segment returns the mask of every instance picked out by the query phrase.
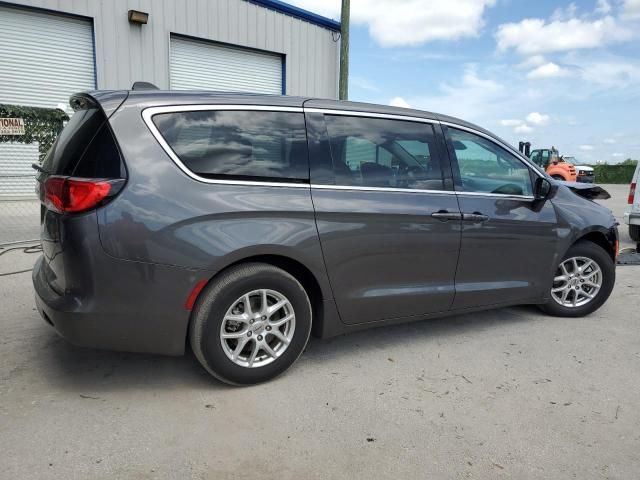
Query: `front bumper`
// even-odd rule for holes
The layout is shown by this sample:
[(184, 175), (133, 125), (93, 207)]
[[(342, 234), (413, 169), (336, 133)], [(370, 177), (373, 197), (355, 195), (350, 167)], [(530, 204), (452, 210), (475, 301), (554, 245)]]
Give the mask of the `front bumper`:
[(595, 183), (595, 175), (578, 175), (576, 181), (580, 183)]

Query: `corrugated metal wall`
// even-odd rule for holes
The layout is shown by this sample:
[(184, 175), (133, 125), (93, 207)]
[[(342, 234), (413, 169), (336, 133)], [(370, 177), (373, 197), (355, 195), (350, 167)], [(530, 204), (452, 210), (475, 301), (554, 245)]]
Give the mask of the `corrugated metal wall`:
[[(329, 30), (294, 17), (241, 0), (13, 0), (9, 3), (37, 7), (94, 18), (96, 42), (96, 71), (98, 88), (107, 89), (130, 88), (135, 80), (150, 81), (162, 88), (169, 88), (169, 53), (170, 33), (180, 34), (274, 52), (286, 55), (286, 92), (290, 95), (312, 96), (324, 98), (337, 98), (338, 42), (334, 41), (334, 34)], [(149, 24), (140, 26), (129, 24), (127, 14), (129, 8), (149, 12)]]

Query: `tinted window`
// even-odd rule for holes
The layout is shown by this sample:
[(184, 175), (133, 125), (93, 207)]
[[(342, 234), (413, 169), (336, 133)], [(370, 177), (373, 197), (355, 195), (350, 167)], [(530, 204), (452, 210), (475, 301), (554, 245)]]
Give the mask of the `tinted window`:
[(451, 128), (448, 131), (459, 169), (460, 181), (457, 188), (463, 191), (515, 195), (532, 195), (532, 184), (529, 168), (515, 156), (486, 138), (464, 131)]
[(72, 175), (77, 177), (92, 178), (124, 178), (126, 174), (115, 140), (107, 123), (105, 123), (100, 129), (81, 158), (73, 172)]
[(308, 181), (309, 172), (304, 117), (302, 113), (250, 111), (199, 111), (161, 114), (153, 116), (153, 121), (162, 135), (184, 165), (199, 175), (210, 178), (227, 177), (241, 177), (245, 179), (286, 179), (296, 181)]
[(53, 174), (64, 175), (71, 175), (78, 164), (81, 157), (100, 128), (106, 120), (102, 111), (97, 108), (90, 108), (76, 111), (58, 137), (43, 164), (43, 168), (47, 171)]
[(423, 123), (371, 118), (326, 115), (325, 119), (329, 136), (336, 184), (343, 185), (441, 190), (443, 186), (440, 162), (436, 154), (435, 139), (432, 125)]

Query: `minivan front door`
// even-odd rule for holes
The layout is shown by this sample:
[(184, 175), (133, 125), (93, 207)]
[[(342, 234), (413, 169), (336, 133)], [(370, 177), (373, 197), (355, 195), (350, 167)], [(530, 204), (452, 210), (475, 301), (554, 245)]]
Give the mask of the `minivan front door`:
[(456, 276), (456, 294), (452, 309), (462, 309), (481, 306), (537, 301), (546, 293), (553, 270), (558, 234), (557, 218), (552, 203), (533, 200), (533, 178), (537, 175), (523, 161), (495, 142), (487, 136), (460, 128), (444, 127), (451, 159), (455, 186), (463, 216), (460, 255)]
[(422, 315), (449, 310), (454, 296), (454, 279), (460, 239), (460, 213), (450, 177), (443, 176), (443, 170), (449, 170), (445, 147), (430, 121), (397, 120), (390, 116), (384, 117), (355, 115), (348, 112), (324, 112), (319, 109), (311, 109), (306, 113), (311, 162), (311, 189), (320, 239), (329, 278), (341, 317), (345, 323), (352, 324)]

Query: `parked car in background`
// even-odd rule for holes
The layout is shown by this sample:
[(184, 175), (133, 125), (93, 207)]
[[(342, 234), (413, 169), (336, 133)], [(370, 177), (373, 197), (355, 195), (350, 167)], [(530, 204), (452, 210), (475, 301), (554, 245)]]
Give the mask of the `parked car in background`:
[(624, 222), (628, 225), (630, 238), (636, 242), (640, 242), (640, 192), (637, 187), (640, 178), (640, 161), (635, 170), (630, 186), (628, 198), (628, 207), (624, 214)]
[(477, 126), (448, 116), (395, 107), (281, 96), (220, 94), (201, 92), (112, 91), (78, 94), (70, 100), (75, 112), (39, 169), (43, 255), (32, 270), (38, 308), (44, 319), (73, 344), (111, 349), (180, 355), (188, 342), (205, 369), (224, 382), (243, 385), (265, 381), (285, 371), (302, 354), (310, 334), (327, 337), (376, 326), (521, 304), (537, 304), (550, 315), (580, 317), (597, 310), (608, 298), (614, 285), (618, 235), (612, 212), (590, 200), (604, 194), (599, 187), (557, 182), (500, 138)]
[(576, 181), (582, 183), (595, 183), (595, 171), (592, 166), (584, 165), (579, 165), (577, 159), (572, 156), (564, 156), (563, 158), (566, 162), (571, 164), (575, 166), (576, 174)]

